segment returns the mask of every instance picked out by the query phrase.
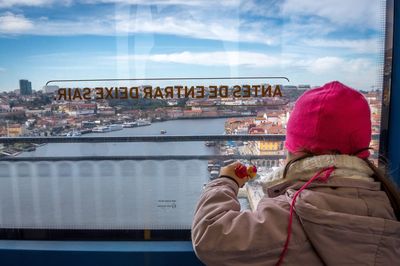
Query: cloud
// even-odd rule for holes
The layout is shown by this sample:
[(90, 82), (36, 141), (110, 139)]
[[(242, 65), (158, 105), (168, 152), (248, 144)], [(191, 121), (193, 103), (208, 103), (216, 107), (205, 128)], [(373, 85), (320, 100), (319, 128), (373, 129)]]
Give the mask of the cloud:
[(313, 0), (304, 0), (300, 1), (296, 0), (288, 0), (283, 3), (282, 10), (283, 14), (289, 16), (317, 16), (324, 18), (337, 25), (350, 27), (352, 26), (356, 26), (360, 28), (369, 28), (378, 29), (384, 17), (384, 10), (385, 0), (379, 0), (321, 0), (317, 1)]
[(152, 5), (169, 6), (174, 5), (197, 6), (208, 6), (211, 4), (217, 4), (225, 6), (238, 6), (240, 2), (239, 0), (222, 0), (218, 1), (210, 0), (189, 0), (191, 1), (183, 0), (166, 0), (168, 1), (162, 0), (84, 0), (80, 2), (88, 4), (96, 4), (100, 3), (113, 4), (138, 5)]
[(239, 10), (243, 13), (248, 13), (259, 17), (268, 18), (280, 18), (282, 17), (281, 6), (282, 0), (274, 0), (262, 1), (261, 3), (256, 0), (248, 0), (244, 1), (240, 1), (240, 5)]
[(339, 72), (344, 73), (357, 73), (358, 75), (362, 75), (371, 68), (372, 64), (371, 60), (364, 58), (349, 59), (345, 59), (340, 57), (321, 57), (314, 60), (310, 61), (308, 68), (309, 71), (316, 74), (337, 73)]
[(18, 15), (8, 12), (0, 18), (0, 33), (7, 34), (26, 34), (46, 36), (53, 36), (92, 35), (110, 35), (144, 33), (151, 34), (164, 34), (202, 39), (226, 41), (237, 42), (248, 42), (261, 43), (270, 45), (277, 41), (274, 36), (266, 36), (264, 32), (255, 24), (250, 24), (240, 27), (238, 20), (227, 18), (222, 18), (218, 20), (186, 19), (179, 16), (165, 16), (153, 17), (139, 13), (134, 15), (126, 15), (118, 14), (114, 16), (77, 17), (73, 20), (50, 20), (41, 18), (33, 20), (29, 20), (22, 15)]
[(14, 14), (10, 12), (7, 12), (0, 15), (0, 33), (5, 33), (18, 34), (27, 32), (30, 30), (34, 28), (34, 26), (33, 22), (26, 18), (22, 15)]
[(194, 65), (213, 66), (236, 66), (259, 67), (272, 67), (281, 64), (282, 60), (281, 57), (268, 55), (262, 53), (250, 52), (230, 51), (200, 52), (197, 53), (185, 51), (186, 52), (164, 54), (142, 55), (122, 55), (106, 58), (119, 61), (138, 61), (136, 60), (150, 61), (160, 63), (174, 63)]
[(297, 20), (293, 19), (295, 20), (286, 22), (282, 26), (281, 39), (284, 44), (293, 45), (291, 44), (297, 43), (301, 40), (315, 38), (323, 38), (339, 28), (323, 20), (319, 19), (308, 19), (307, 21)]
[(342, 73), (350, 73), (355, 74), (355, 77), (359, 78), (359, 76), (373, 68), (375, 69), (378, 64), (374, 64), (370, 58), (361, 57), (348, 59), (343, 57), (336, 57), (332, 56), (304, 58), (303, 54), (269, 54), (245, 51), (224, 51), (202, 52), (194, 52), (184, 51), (186, 52), (174, 53), (153, 54), (145, 55), (121, 55), (105, 57), (101, 59), (120, 61), (134, 62), (139, 61), (150, 61), (158, 63), (174, 63), (191, 65), (214, 66), (226, 66), (233, 67), (238, 66), (254, 68), (264, 68), (301, 69), (313, 74)]
[[(185, 6), (202, 6), (206, 7), (211, 4), (215, 4), (216, 2), (212, 0), (193, 0), (189, 1), (183, 0), (167, 0), (169, 1), (161, 0), (74, 0), (12, 0), (0, 0), (0, 8), (7, 8), (17, 6), (51, 6), (55, 4), (71, 5), (72, 4), (104, 4), (137, 5), (145, 5), (172, 6), (176, 6), (180, 5)], [(226, 6), (238, 6), (240, 2), (239, 0), (220, 0), (217, 5)]]
[[(138, 33), (174, 35), (198, 39), (217, 40), (237, 43), (242, 42), (272, 45), (289, 45), (308, 38), (313, 40), (304, 43), (312, 47), (329, 47), (344, 48), (349, 47), (357, 52), (369, 51), (376, 46), (371, 42), (360, 42), (343, 40), (329, 43), (325, 36), (333, 32), (342, 31), (352, 23), (362, 26), (366, 29), (371, 25), (379, 23), (379, 19), (385, 17), (379, 15), (379, 0), (370, 5), (361, 5), (356, 8), (352, 1), (339, 0), (339, 4), (332, 0), (313, 1), (305, 0), (300, 2), (291, 0), (285, 2), (274, 0), (259, 3), (255, 0), (243, 1), (230, 1), (196, 0), (192, 1), (180, 0), (163, 1), (159, 0), (83, 0), (79, 1), (65, 0), (61, 1), (47, 0), (20, 0), (4, 1), (0, 0), (0, 5), (47, 5), (63, 3), (74, 3), (76, 9), (81, 4), (92, 5), (96, 15), (79, 12), (73, 17), (66, 16), (45, 20), (38, 18), (26, 18), (21, 15), (18, 16), (30, 23), (29, 29), (12, 31), (12, 26), (5, 29), (0, 28), (0, 33), (7, 34), (25, 34), (49, 36), (97, 35), (101, 36), (116, 35), (132, 35)], [(104, 9), (95, 5), (101, 3), (116, 4), (115, 14), (105, 13)], [(142, 6), (139, 8), (117, 8), (118, 4), (128, 4)], [(366, 0), (354, 0), (358, 2)], [(156, 8), (149, 6), (154, 4)]]
[(246, 73), (250, 76), (256, 73), (282, 73), (280, 74), (286, 76), (295, 84), (308, 83), (312, 85), (320, 85), (333, 80), (339, 80), (344, 83), (359, 89), (369, 89), (373, 86), (379, 86), (381, 83), (381, 75), (382, 65), (370, 58), (362, 56), (354, 58), (349, 58), (337, 56), (306, 56), (303, 54), (281, 54), (277, 53), (269, 54), (253, 52), (237, 51), (191, 52), (185, 52), (179, 53), (163, 53), (151, 55), (123, 55), (103, 57), (98, 57), (90, 61), (96, 61), (104, 65), (122, 61), (129, 65), (133, 62), (150, 67), (149, 63), (152, 62), (161, 66), (166, 66), (171, 67), (171, 64), (180, 64), (183, 66), (193, 67), (198, 66), (199, 70), (212, 68), (217, 72), (216, 67), (227, 67), (236, 68), (241, 73)]
[[(117, 68), (124, 73), (137, 72), (142, 66), (146, 70), (142, 76), (152, 72), (153, 76), (177, 73), (183, 69), (198, 71), (203, 74), (211, 76), (215, 73), (230, 73), (234, 68), (239, 73), (249, 76), (270, 74), (287, 76), (294, 85), (304, 83), (314, 85), (321, 85), (332, 80), (339, 80), (350, 86), (361, 89), (368, 89), (372, 86), (381, 84), (382, 65), (372, 58), (361, 56), (354, 58), (348, 58), (340, 56), (312, 56), (299, 53), (295, 54), (267, 53), (244, 51), (219, 51), (208, 52), (190, 52), (146, 54), (122, 54), (118, 55), (112, 54), (105, 55), (101, 53), (54, 53), (31, 56), (30, 65), (44, 60), (48, 64), (37, 66), (40, 71), (60, 73), (61, 77), (67, 73), (76, 79), (82, 73), (89, 73), (94, 76), (104, 73), (115, 73)], [(89, 62), (97, 62), (95, 67)], [(78, 70), (82, 72), (72, 72)]]
[(0, 0), (0, 7), (5, 7), (20, 6), (38, 6), (49, 5), (53, 3), (55, 1), (53, 0)]
[(75, 1), (73, 0), (0, 0), (0, 8), (22, 7), (26, 6), (29, 7), (44, 7), (42, 6), (50, 7), (56, 4), (61, 5), (70, 5)]
[[(356, 39), (352, 40), (344, 39), (308, 39), (304, 41), (305, 45), (313, 47), (332, 48), (338, 48), (349, 49), (353, 52), (362, 53), (378, 53), (380, 50), (380, 43), (378, 38), (370, 38), (368, 39)], [(383, 42), (383, 40), (380, 41)]]
[(166, 16), (164, 17), (155, 17), (151, 19), (142, 19), (138, 17), (134, 19), (127, 17), (121, 17), (117, 18), (117, 31), (128, 33), (144, 33), (165, 34), (169, 34), (194, 38), (239, 42), (249, 42), (269, 44), (270, 45), (275, 42), (275, 36), (267, 36), (260, 28), (253, 24), (245, 25), (241, 28), (238, 20), (227, 18), (203, 20), (201, 19), (186, 19), (180, 16), (173, 17), (171, 16)]
[(315, 75), (315, 79), (324, 79), (325, 81), (334, 80), (339, 80), (356, 88), (363, 89), (368, 89), (372, 86), (381, 86), (382, 78), (382, 65), (369, 59), (365, 58), (346, 59), (338, 57), (322, 57), (314, 60), (310, 61), (307, 68), (309, 72)]
[(335, 57), (324, 57), (316, 59), (312, 63), (311, 61), (307, 67), (310, 72), (317, 74), (322, 74), (331, 72), (335, 71), (335, 68), (341, 68), (344, 66), (345, 60), (341, 58)]

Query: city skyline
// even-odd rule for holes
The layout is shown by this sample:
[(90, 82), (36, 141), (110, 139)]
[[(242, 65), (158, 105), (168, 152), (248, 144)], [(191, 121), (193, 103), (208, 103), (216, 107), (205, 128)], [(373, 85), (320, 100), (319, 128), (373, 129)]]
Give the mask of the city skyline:
[[(293, 84), (321, 85), (332, 80), (339, 80), (355, 88), (366, 90), (380, 86), (383, 66), (384, 16), (385, 1), (371, 1), (367, 4), (363, 1), (303, 1), (299, 4), (294, 1), (222, 1), (218, 4), (211, 1), (180, 1), (102, 0), (66, 1), (38, 0), (33, 1), (15, 0), (0, 2), (0, 91), (18, 90), (18, 79), (31, 80), (34, 90), (40, 90), (49, 79), (107, 78), (236, 76), (287, 76)], [(355, 11), (351, 14), (346, 11), (350, 8)]]

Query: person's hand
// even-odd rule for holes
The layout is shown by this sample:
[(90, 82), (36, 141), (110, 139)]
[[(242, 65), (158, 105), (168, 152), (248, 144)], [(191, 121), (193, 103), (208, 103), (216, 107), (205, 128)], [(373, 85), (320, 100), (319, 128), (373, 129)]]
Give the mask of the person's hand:
[(251, 177), (247, 176), (243, 178), (239, 178), (235, 173), (235, 169), (238, 165), (242, 164), (238, 161), (235, 162), (221, 168), (220, 172), (220, 176), (228, 176), (235, 180), (238, 183), (239, 187), (243, 187), (244, 185), (250, 178)]

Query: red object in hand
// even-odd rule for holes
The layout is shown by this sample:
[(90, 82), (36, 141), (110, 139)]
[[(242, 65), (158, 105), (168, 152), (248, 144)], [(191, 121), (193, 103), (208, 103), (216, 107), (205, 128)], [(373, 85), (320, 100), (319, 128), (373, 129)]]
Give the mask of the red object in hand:
[(248, 176), (247, 168), (246, 166), (242, 164), (238, 164), (235, 168), (235, 172), (236, 176), (237, 176), (241, 179), (242, 179)]
[(257, 173), (257, 167), (254, 165), (249, 165), (249, 167), (246, 167), (246, 165), (239, 163), (235, 168), (235, 173), (239, 178), (243, 178), (248, 177), (252, 178), (256, 177)]
[(257, 174), (257, 170), (256, 166), (252, 165), (251, 165), (248, 167), (247, 167), (243, 164), (238, 164), (235, 168), (235, 173), (238, 177), (242, 179), (246, 177), (254, 178)]
[(250, 178), (252, 178), (256, 177), (257, 173), (257, 169), (255, 165), (250, 165), (247, 169), (247, 173)]

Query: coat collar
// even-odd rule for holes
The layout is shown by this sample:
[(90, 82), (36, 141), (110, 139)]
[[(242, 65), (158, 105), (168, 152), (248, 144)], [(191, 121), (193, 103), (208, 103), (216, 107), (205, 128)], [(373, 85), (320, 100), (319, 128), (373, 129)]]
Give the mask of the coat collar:
[(309, 187), (321, 186), (364, 186), (366, 181), (372, 185), (371, 189), (379, 189), (379, 183), (373, 182), (373, 171), (372, 170), (365, 161), (355, 156), (343, 155), (321, 155), (303, 159), (292, 164), (289, 169), (285, 179), (282, 179), (284, 167), (280, 167), (275, 171), (260, 179), (265, 192), (271, 197), (273, 197), (281, 194), (288, 188), (293, 186), (297, 187), (296, 183), (300, 184), (310, 179), (317, 172), (326, 167), (335, 166), (335, 169), (331, 176), (330, 180), (326, 183), (316, 183)]

